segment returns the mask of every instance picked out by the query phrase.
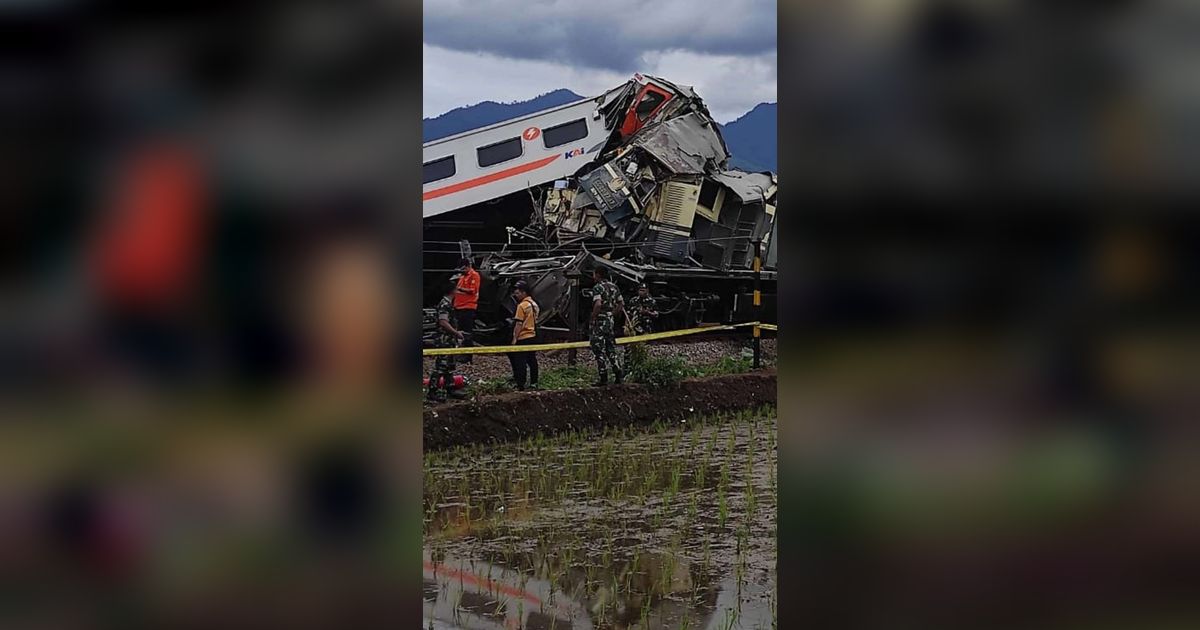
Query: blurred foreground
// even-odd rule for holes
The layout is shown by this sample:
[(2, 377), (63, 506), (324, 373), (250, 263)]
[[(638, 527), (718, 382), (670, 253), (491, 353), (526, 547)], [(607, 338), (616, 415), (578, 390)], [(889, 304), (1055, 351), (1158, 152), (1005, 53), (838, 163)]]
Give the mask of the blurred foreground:
[(419, 121), (416, 65), (419, 23), (410, 6), (238, 5), (217, 2), (154, 8), (117, 3), (26, 3), (6, 8), (5, 58), (0, 66), (3, 118), (0, 252), (0, 544), (0, 626), (7, 628), (171, 627), (364, 627), (419, 619), (419, 600), (396, 595), (418, 586), (419, 440), (415, 309), (410, 319), (403, 300), (419, 291), (419, 252), (399, 244), (407, 209), (418, 203)]
[(1194, 595), (1200, 582), (1200, 398), (1200, 330), (1196, 326), (1196, 224), (1189, 218), (1042, 215), (1038, 219), (991, 214), (969, 218), (934, 215), (903, 230), (903, 235), (855, 227), (852, 235), (829, 226), (820, 234), (826, 246), (809, 247), (810, 273), (787, 298), (781, 340), (781, 546), (782, 586), (810, 594), (789, 603), (785, 618), (811, 619), (833, 627), (1193, 628), (1200, 618)]
[(781, 173), (801, 195), (782, 228), (780, 324), (781, 587), (799, 596), (781, 599), (781, 619), (813, 627), (910, 628), (1180, 628), (1200, 625), (1195, 595), (1200, 584), (1199, 370), (1200, 221), (1195, 215), (1200, 169), (1197, 3), (1172, 0), (1089, 2), (930, 0), (780, 3), (780, 73)]

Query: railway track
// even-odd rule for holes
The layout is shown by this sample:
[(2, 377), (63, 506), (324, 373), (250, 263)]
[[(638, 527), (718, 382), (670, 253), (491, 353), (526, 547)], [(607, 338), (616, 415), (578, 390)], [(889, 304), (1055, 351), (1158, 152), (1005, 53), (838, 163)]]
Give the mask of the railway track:
[[(680, 337), (674, 337), (646, 342), (653, 345), (673, 345), (697, 343), (707, 341), (713, 341), (737, 339), (750, 339), (751, 329), (747, 327), (732, 330), (722, 329), (720, 324), (711, 324), (715, 330), (708, 332), (702, 332)], [(539, 343), (552, 343), (565, 342), (573, 340), (569, 332), (564, 329), (550, 329), (542, 328), (539, 337)], [(492, 334), (475, 345), (479, 346), (504, 345), (504, 340)], [(762, 335), (764, 339), (773, 339), (775, 335), (774, 331), (762, 329)], [(427, 331), (424, 347), (433, 347), (431, 334)], [(575, 340), (587, 340), (586, 331), (582, 337), (576, 337)], [(561, 350), (553, 350), (549, 352), (557, 352)]]

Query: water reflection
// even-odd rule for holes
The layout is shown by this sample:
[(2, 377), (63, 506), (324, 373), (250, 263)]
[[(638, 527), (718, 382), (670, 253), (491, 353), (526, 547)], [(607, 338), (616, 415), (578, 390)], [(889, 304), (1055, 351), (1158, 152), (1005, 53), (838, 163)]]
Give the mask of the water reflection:
[(775, 600), (775, 423), (773, 417), (744, 415), (711, 422), (688, 421), (693, 428), (525, 443), (426, 457), (426, 619), (463, 628), (773, 628)]
[(424, 599), (426, 627), (461, 628), (589, 629), (598, 627), (619, 629), (666, 628), (773, 628), (774, 611), (774, 582), (757, 583), (730, 577), (719, 580), (695, 572), (693, 568), (662, 554), (645, 555), (637, 564), (624, 563), (590, 576), (578, 569), (560, 572), (544, 559), (533, 559), (533, 566), (508, 568), (482, 560), (447, 558), (435, 562), (427, 552), (424, 563)]

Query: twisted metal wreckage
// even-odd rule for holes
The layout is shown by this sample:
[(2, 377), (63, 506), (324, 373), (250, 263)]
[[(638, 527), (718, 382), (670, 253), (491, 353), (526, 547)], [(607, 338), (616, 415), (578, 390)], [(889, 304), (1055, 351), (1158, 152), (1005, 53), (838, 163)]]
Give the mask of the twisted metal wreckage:
[[(593, 118), (603, 122), (601, 142), (585, 153), (596, 156), (573, 174), (480, 205), (499, 207), (498, 201), (509, 201), (509, 223), (529, 220), (521, 229), (504, 224), (503, 246), (484, 255), (479, 270), (485, 282), (476, 328), (477, 338), (508, 329), (505, 320), (514, 310), (510, 287), (518, 280), (527, 280), (541, 309), (540, 325), (547, 338), (577, 338), (588, 312), (590, 269), (605, 266), (626, 293), (638, 283), (647, 282), (657, 302), (662, 327), (682, 327), (749, 316), (755, 245), (761, 246), (766, 319), (773, 321), (776, 250), (777, 176), (771, 172), (748, 172), (730, 167), (730, 155), (718, 127), (699, 96), (691, 88), (638, 74), (634, 79), (596, 99)], [(470, 242), (461, 240), (459, 253), (471, 255)], [(433, 330), (431, 308), (426, 311), (427, 331)]]

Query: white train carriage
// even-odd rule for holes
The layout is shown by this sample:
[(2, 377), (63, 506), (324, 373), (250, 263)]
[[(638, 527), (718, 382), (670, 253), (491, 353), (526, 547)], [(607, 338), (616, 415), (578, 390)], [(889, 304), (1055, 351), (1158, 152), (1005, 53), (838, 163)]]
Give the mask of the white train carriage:
[[(631, 82), (613, 89), (598, 97), (585, 99), (423, 144), (423, 218), (428, 218), (571, 176), (598, 154), (618, 125), (622, 134), (629, 135), (660, 110), (675, 94), (674, 85), (638, 74)], [(620, 117), (605, 116), (600, 110), (632, 89), (638, 90), (628, 112)]]

